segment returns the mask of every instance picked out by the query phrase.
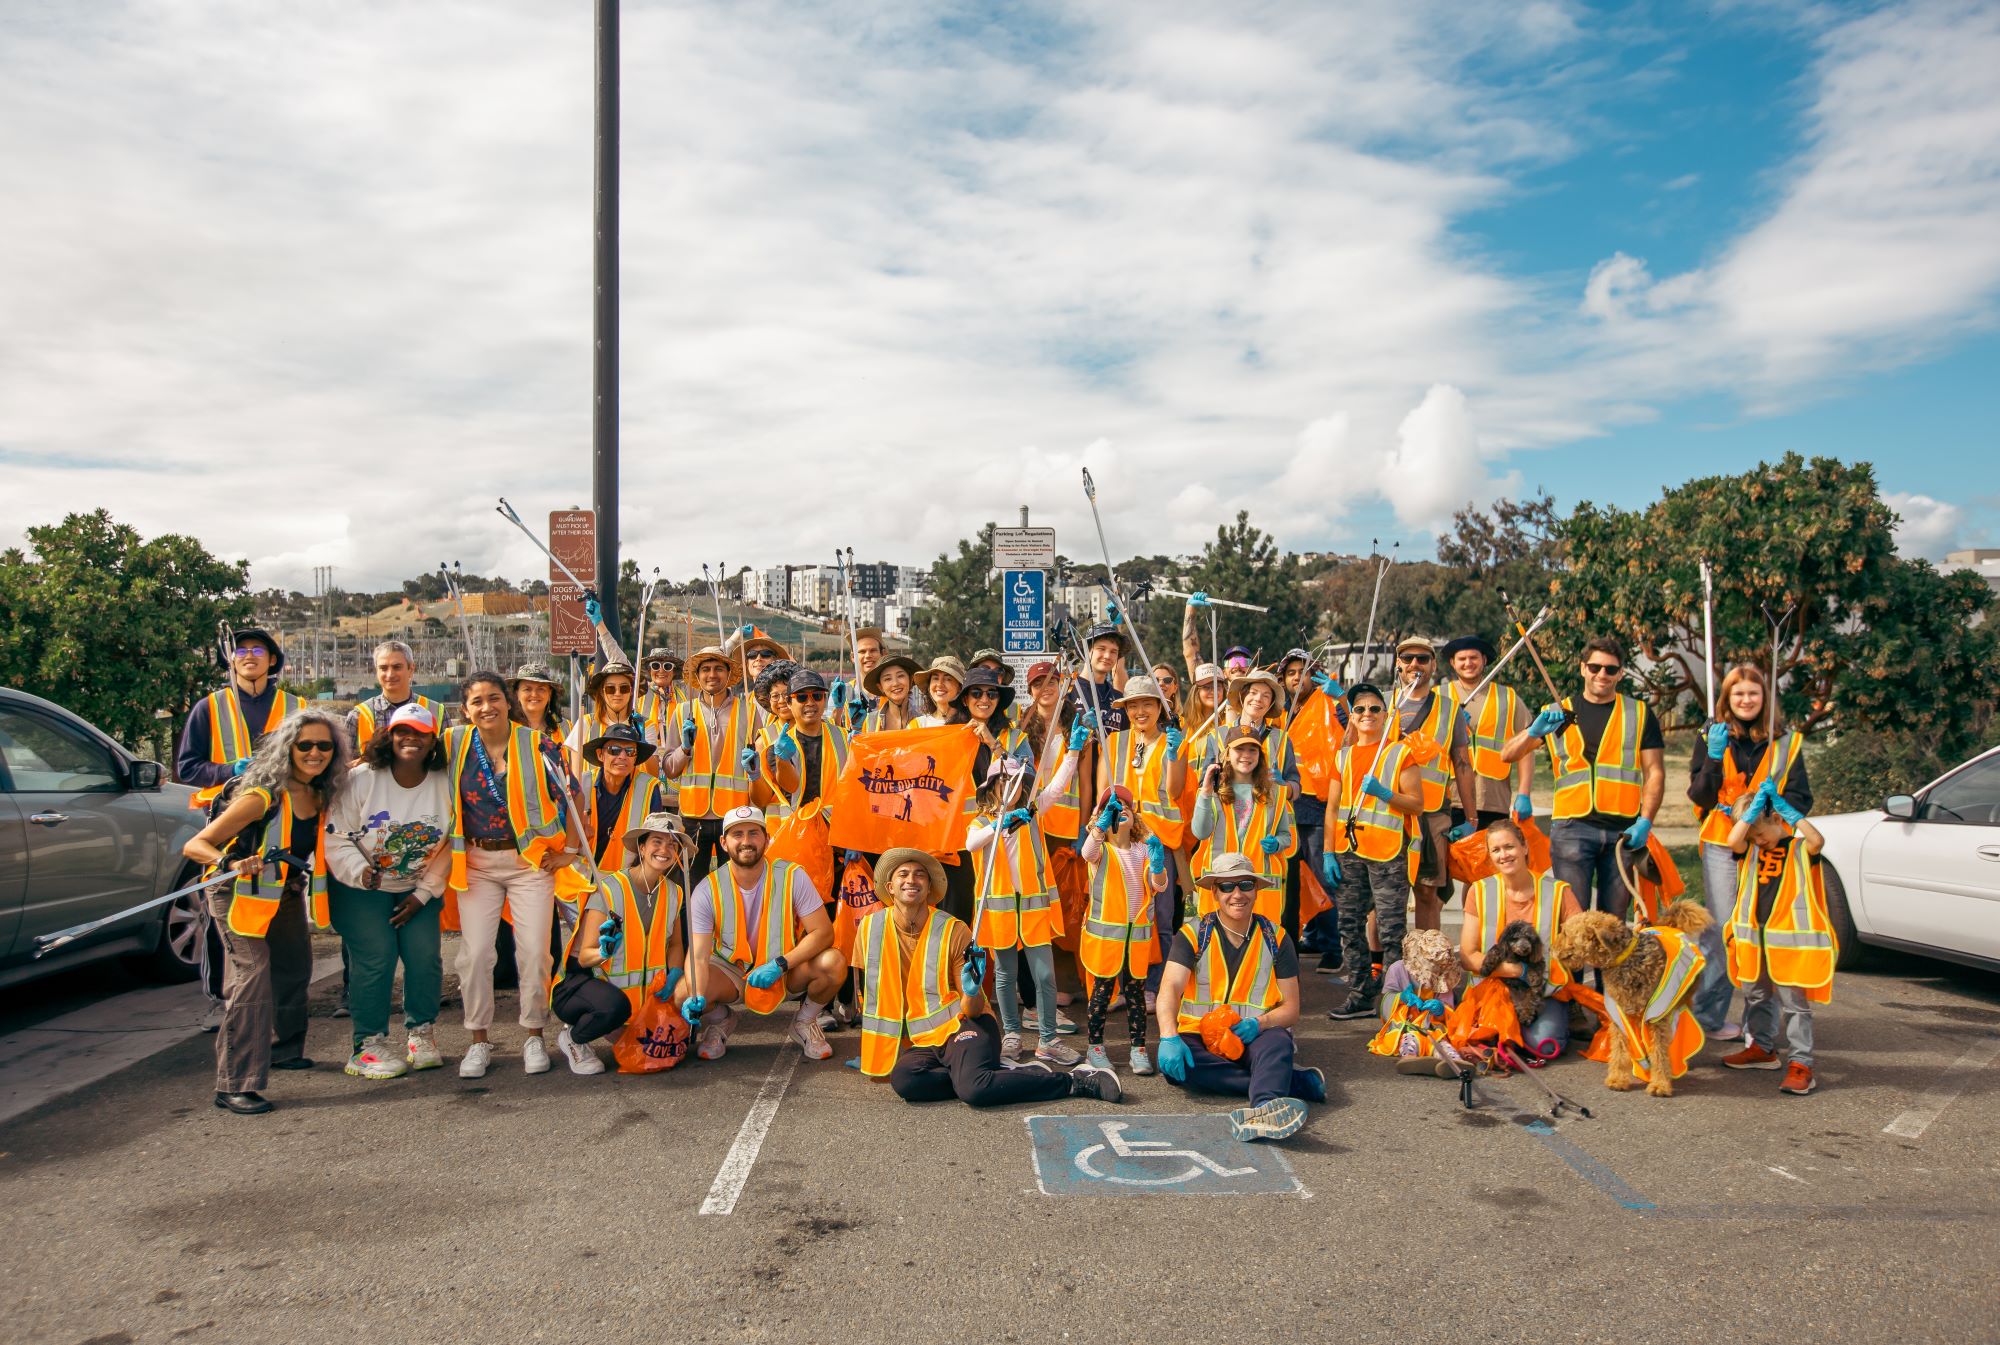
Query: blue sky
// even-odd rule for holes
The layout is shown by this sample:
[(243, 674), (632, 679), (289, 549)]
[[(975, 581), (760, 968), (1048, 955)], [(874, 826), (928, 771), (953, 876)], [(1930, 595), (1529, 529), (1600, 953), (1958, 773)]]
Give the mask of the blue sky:
[[(1637, 508), (1671, 484), (1799, 450), (1873, 462), (1913, 553), (2000, 540), (1992, 415), (2000, 371), (2000, 7), (1963, 0), (1586, 5), (1571, 0), (1010, 5), (627, 0), (625, 33), (624, 472), (626, 554), (680, 576), (717, 557), (754, 564), (814, 561), (833, 547), (918, 564), (1023, 504), (1089, 551), (1080, 465), (1100, 481), (1116, 550), (1191, 550), (1240, 507), (1293, 548), (1366, 550), (1371, 536), (1421, 555), (1454, 508), (1533, 488)], [(0, 219), (0, 546), (69, 510), (105, 507), (148, 533), (178, 528), (251, 562), (257, 584), (300, 585), (322, 563), (352, 587), (390, 583), (440, 555), (490, 573), (534, 574), (539, 557), (490, 513), (502, 493), (526, 515), (588, 501), (591, 40), (586, 6), (507, 0), (293, 6), (130, 3), (0, 10), (0, 155), (32, 186)]]

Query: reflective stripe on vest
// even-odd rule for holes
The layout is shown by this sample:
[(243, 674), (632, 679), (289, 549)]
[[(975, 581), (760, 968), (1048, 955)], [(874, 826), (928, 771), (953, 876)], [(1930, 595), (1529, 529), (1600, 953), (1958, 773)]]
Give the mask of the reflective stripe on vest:
[[(1039, 810), (1037, 818), (1045, 835), (1073, 841), (1080, 833), (1082, 767), (1080, 759), (1077, 768), (1072, 770), (1070, 780), (1058, 798)], [(1038, 763), (1034, 787), (1037, 797), (1055, 777), (1067, 754), (1067, 738), (1058, 732), (1053, 723), (1048, 726), (1041, 759)]]
[[(1423, 812), (1434, 812), (1443, 809), (1451, 776), (1451, 744), (1455, 733), (1456, 699), (1434, 687), (1428, 692), (1429, 706), (1421, 720), (1408, 733), (1399, 733), (1400, 737), (1424, 736), (1437, 744), (1441, 750), (1418, 767)], [(1401, 721), (1399, 710), (1390, 731), (1397, 731)]]
[[(710, 890), (715, 917), (716, 954), (746, 970), (777, 957), (796, 941), (796, 925), (792, 909), (792, 876), (799, 868), (789, 860), (769, 859), (764, 882), (764, 896), (754, 942), (745, 946), (748, 920), (743, 892), (735, 884), (732, 866), (723, 863), (703, 880)], [(745, 1005), (760, 1014), (770, 1014), (782, 1003), (787, 993), (784, 977), (763, 990), (745, 985), (743, 992)], [(723, 884), (729, 888), (729, 901), (720, 899)]]
[(1508, 778), (1512, 767), (1501, 758), (1501, 751), (1521, 716), (1518, 696), (1511, 688), (1496, 683), (1488, 685), (1478, 716), (1471, 722), (1471, 761), (1476, 774), (1486, 779), (1503, 780)]
[[(1569, 983), (1570, 977), (1551, 951), (1567, 885), (1549, 874), (1536, 875), (1534, 924), (1542, 940), (1547, 960), (1547, 978), (1551, 988)], [(1503, 878), (1496, 874), (1477, 882), (1467, 894), (1465, 910), (1471, 910), (1476, 894), (1481, 915), (1480, 948), (1489, 950), (1498, 942), (1506, 921), (1507, 895)], [(1468, 973), (1467, 989), (1487, 978), (1474, 973)]]
[(1717, 807), (1709, 811), (1702, 823), (1700, 841), (1726, 846), (1734, 826), (1733, 812), (1738, 802), (1756, 791), (1772, 773), (1775, 752), (1780, 762), (1776, 771), (1777, 789), (1782, 794), (1792, 769), (1802, 750), (1802, 735), (1792, 731), (1766, 747), (1753, 774), (1746, 779), (1736, 767), (1733, 754), (1726, 749), (1722, 761), (1724, 780), (1718, 790)]
[(1765, 969), (1775, 984), (1815, 990), (1831, 984), (1838, 947), (1825, 905), (1823, 879), (1802, 842), (1795, 838), (1789, 845), (1769, 921), (1759, 930), (1756, 912), (1760, 852), (1754, 851), (1739, 864), (1737, 899), (1727, 930), (1730, 978), (1739, 984), (1753, 984)]
[[(563, 849), (566, 833), (561, 803), (550, 787), (547, 763), (540, 750), (540, 734), (518, 723), (509, 727), (503, 790), (509, 822), (516, 848), (526, 863), (535, 865), (546, 852)], [(451, 822), (452, 860), (448, 886), (455, 891), (467, 890), (467, 863), (462, 800), (466, 773), (478, 771), (472, 744), (477, 730), (469, 725), (446, 730), (449, 779), (451, 783)]]
[(1171, 849), (1177, 848), (1183, 839), (1185, 823), (1176, 798), (1166, 796), (1164, 780), (1166, 767), (1172, 755), (1166, 748), (1164, 735), (1155, 738), (1144, 750), (1143, 760), (1135, 759), (1136, 731), (1120, 730), (1109, 735), (1109, 746), (1113, 767), (1112, 780), (1130, 792), (1149, 830)]
[[(354, 747), (357, 753), (364, 751), (372, 740), (377, 730), (373, 708), (369, 702), (364, 701), (355, 707), (356, 718)], [(403, 704), (417, 703), (430, 711), (441, 733), (445, 724), (445, 714), (442, 704), (418, 693)]]
[[(1195, 965), (1179, 1008), (1179, 1027), (1184, 1032), (1198, 1032), (1201, 1018), (1221, 1003), (1233, 1009), (1240, 1017), (1253, 1015), (1278, 1005), (1280, 998), (1274, 966), (1279, 938), (1271, 922), (1261, 916), (1252, 915), (1252, 926), (1235, 978), (1229, 979), (1222, 941), (1225, 937), (1216, 916), (1205, 916), (1197, 923), (1184, 924), (1181, 931), (1195, 950)], [(1218, 989), (1227, 982), (1225, 999), (1217, 1000)]]
[(933, 907), (917, 940), (912, 966), (903, 968), (892, 910), (878, 910), (863, 918), (854, 941), (865, 977), (862, 1011), (861, 1065), (864, 1075), (880, 1078), (890, 1073), (900, 1052), (902, 1038), (906, 1033), (914, 1046), (933, 1047), (945, 1042), (962, 1024), (963, 991), (950, 971), (950, 951), (962, 922)]
[[(1594, 811), (1616, 816), (1637, 816), (1640, 808), (1642, 771), (1639, 760), (1639, 746), (1648, 711), (1642, 702), (1622, 694), (1615, 699), (1593, 762), (1585, 759), (1581, 728), (1573, 724), (1561, 732), (1560, 739), (1547, 744), (1556, 773), (1553, 816), (1558, 820), (1586, 817)], [(1573, 709), (1571, 697), (1560, 702), (1565, 709)]]
[[(227, 685), (206, 697), (209, 714), (208, 760), (213, 764), (228, 765), (252, 755), (264, 736), (276, 729), (287, 715), (306, 706), (305, 699), (281, 690), (275, 692), (263, 726), (253, 733), (245, 720), (233, 685)], [(190, 800), (189, 807), (204, 808), (222, 794), (225, 782), (198, 789)]]
[[(813, 804), (815, 811), (830, 816), (832, 792), (847, 761), (850, 737), (840, 726), (822, 718), (819, 790)], [(800, 786), (789, 796), (777, 790), (775, 778), (767, 775), (777, 796), (766, 810), (767, 821), (781, 820), (795, 814), (805, 790), (803, 772), (804, 754), (801, 748), (795, 762), (801, 773)], [(773, 759), (770, 753), (786, 725), (779, 724), (780, 733), (771, 735), (762, 747), (765, 768), (769, 773)], [(797, 726), (790, 726), (794, 743), (798, 744), (803, 736)]]
[(1039, 827), (1034, 817), (1011, 833), (1000, 831), (997, 816), (983, 819), (994, 830), (980, 858), (976, 881), (977, 903), (972, 927), (981, 945), (993, 949), (1047, 946), (1055, 936), (1053, 914), (1055, 882)]
[[(1659, 939), (1666, 957), (1666, 965), (1641, 1015), (1642, 1021), (1658, 1024), (1662, 1036), (1671, 1038), (1676, 1026), (1668, 1019), (1704, 966), (1706, 960), (1694, 942), (1673, 928), (1648, 926), (1635, 937), (1653, 936)], [(1635, 1069), (1648, 1077), (1655, 1064), (1646, 1053), (1646, 1036), (1618, 1005), (1615, 996), (1606, 993), (1604, 1003), (1615, 1028), (1624, 1034)]]
[(1106, 839), (1099, 861), (1091, 867), (1089, 901), (1079, 940), (1078, 956), (1085, 969), (1095, 977), (1115, 976), (1122, 968), (1142, 978), (1155, 959), (1157, 944), (1151, 890), (1134, 894), (1127, 888), (1124, 864), (1120, 862), (1118, 848)]
[(752, 714), (756, 704), (747, 694), (735, 693), (722, 720), (723, 742), (713, 743), (705, 702), (691, 701), (680, 713), (693, 718), (697, 732), (688, 767), (679, 778), (682, 813), (688, 818), (719, 816), (750, 801), (750, 781), (741, 762), (741, 749), (752, 744), (756, 722)]
[[(637, 773), (636, 769), (628, 778), (618, 817), (606, 838), (603, 849), (597, 856), (598, 868), (607, 872), (624, 869), (627, 857), (623, 838), (640, 824), (651, 812), (659, 810), (657, 778)], [(599, 767), (586, 767), (582, 780), (582, 796), (585, 819), (584, 834), (593, 845), (597, 834), (598, 784), (602, 773)]]
[[(256, 875), (237, 875), (226, 920), (231, 931), (243, 937), (264, 938), (278, 910), (283, 892), (291, 877), (291, 865), (280, 861), (267, 862)], [(324, 819), (315, 826), (315, 838), (306, 891), (311, 918), (320, 929), (330, 924), (327, 896), (327, 872)], [(280, 789), (276, 815), (279, 848), (289, 848), (295, 816), (289, 790)], [(270, 795), (262, 788), (252, 788), (243, 792), (263, 798), (266, 806), (263, 848), (268, 851), (271, 846), (269, 821), (272, 815)]]
[(1371, 744), (1345, 743), (1336, 756), (1336, 768), (1340, 783), (1338, 814), (1335, 818), (1335, 853), (1356, 853), (1369, 860), (1390, 860), (1402, 855), (1406, 839), (1407, 817), (1388, 802), (1367, 794), (1361, 786), (1366, 775), (1379, 779), (1394, 792), (1407, 751), (1407, 744), (1401, 740), (1379, 748), (1369, 770), (1363, 773), (1354, 766), (1355, 749)]
[[(649, 928), (643, 918), (628, 871), (603, 872), (597, 887), (611, 913), (620, 918), (623, 937), (610, 960), (593, 969), (595, 975), (627, 993), (631, 1000), (649, 987), (654, 974), (668, 968), (668, 944), (679, 923), (683, 898), (678, 886), (663, 876), (656, 889), (653, 922)], [(584, 921), (578, 919), (565, 950), (565, 965), (576, 953)]]

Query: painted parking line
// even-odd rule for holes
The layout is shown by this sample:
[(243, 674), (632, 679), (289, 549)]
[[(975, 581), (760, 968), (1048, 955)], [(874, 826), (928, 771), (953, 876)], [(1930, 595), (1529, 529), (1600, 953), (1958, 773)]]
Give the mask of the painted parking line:
[(803, 1056), (801, 1051), (788, 1042), (780, 1051), (741, 1126), (698, 1212), (703, 1215), (728, 1215), (732, 1212), (749, 1178), (783, 1096)]
[(1993, 1034), (1974, 1042), (1917, 1101), (1916, 1105), (1900, 1114), (1883, 1128), (1883, 1133), (1913, 1140), (1919, 1138), (1944, 1110), (1969, 1085), (1976, 1074), (2000, 1054), (2000, 1034)]
[(1278, 1195), (1311, 1196), (1278, 1146), (1237, 1141), (1224, 1114), (1125, 1115), (1110, 1121), (1099, 1115), (1038, 1115), (1026, 1117), (1038, 1189), (1047, 1196), (1215, 1196)]
[[(187, 983), (147, 988), (111, 996), (83, 1008), (0, 1037), (0, 1123), (130, 1067), (198, 1033), (205, 1000), (198, 985)], [(311, 979), (315, 983), (339, 972), (340, 958), (333, 956), (315, 960)]]

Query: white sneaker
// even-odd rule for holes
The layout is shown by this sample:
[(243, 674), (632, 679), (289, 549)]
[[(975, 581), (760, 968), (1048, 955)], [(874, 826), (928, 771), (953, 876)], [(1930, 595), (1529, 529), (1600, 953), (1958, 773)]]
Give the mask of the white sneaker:
[(551, 1067), (551, 1061), (543, 1036), (531, 1035), (524, 1039), (522, 1053), (524, 1072), (531, 1075), (547, 1072)]
[(831, 1057), (832, 1051), (816, 1021), (818, 1014), (809, 1007), (807, 1013), (795, 1017), (790, 1033), (793, 1040), (799, 1043), (807, 1059), (822, 1060)]
[(734, 1022), (734, 1011), (726, 1008), (704, 1014), (704, 1025), (700, 1032), (697, 1053), (699, 1058), (712, 1061), (721, 1059), (726, 1054), (728, 1033)]
[(217, 1033), (222, 1025), (224, 1014), (224, 1003), (219, 1000), (207, 1001), (197, 1024), (200, 1030), (205, 1033)]
[(375, 1080), (385, 1080), (400, 1077), (408, 1071), (408, 1064), (393, 1049), (386, 1034), (375, 1034), (365, 1039), (346, 1064), (345, 1073), (351, 1076)]
[(558, 1048), (565, 1058), (571, 1073), (578, 1075), (595, 1075), (604, 1073), (606, 1068), (602, 1060), (591, 1047), (574, 1041), (570, 1030), (566, 1025), (559, 1034), (557, 1041)]
[(459, 1077), (467, 1079), (477, 1079), (486, 1076), (492, 1058), (492, 1048), (490, 1042), (475, 1041), (468, 1048), (459, 1068)]
[(435, 1041), (435, 1030), (433, 1025), (422, 1025), (409, 1030), (406, 1046), (406, 1059), (410, 1069), (414, 1071), (439, 1068), (443, 1062)]
[(1022, 1035), (1018, 1032), (1005, 1032), (1001, 1038), (1000, 1055), (1002, 1060), (1010, 1062), (1018, 1060), (1022, 1045)]
[(1084, 1057), (1072, 1047), (1058, 1038), (1041, 1042), (1035, 1053), (1035, 1059), (1056, 1066), (1067, 1067), (1077, 1065)]

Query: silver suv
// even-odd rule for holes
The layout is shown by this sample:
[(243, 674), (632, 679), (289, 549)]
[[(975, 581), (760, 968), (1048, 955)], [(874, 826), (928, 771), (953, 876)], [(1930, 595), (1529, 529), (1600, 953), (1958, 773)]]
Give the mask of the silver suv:
[(205, 823), (204, 813), (190, 808), (191, 789), (164, 781), (161, 764), (136, 758), (86, 721), (39, 697), (0, 687), (0, 987), (106, 956), (124, 955), (146, 974), (165, 980), (190, 980), (198, 973), (196, 895), (117, 922), (36, 961), (36, 937), (111, 914), (194, 881), (198, 873), (182, 854), (183, 843)]

